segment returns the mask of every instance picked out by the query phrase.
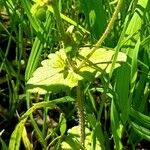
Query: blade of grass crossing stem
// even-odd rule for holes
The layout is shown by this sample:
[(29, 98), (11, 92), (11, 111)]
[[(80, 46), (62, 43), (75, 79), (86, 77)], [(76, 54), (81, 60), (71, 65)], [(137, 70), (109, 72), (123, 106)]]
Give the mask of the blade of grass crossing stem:
[(145, 47), (149, 44), (150, 44), (150, 35), (146, 37), (141, 41), (141, 44), (144, 48)]
[(87, 121), (89, 122), (92, 129), (92, 139), (91, 144), (92, 142), (91, 149), (94, 150), (95, 150), (96, 144), (96, 140), (98, 140), (98, 142), (99, 142), (102, 149), (105, 149), (105, 140), (104, 135), (102, 131), (102, 127), (100, 123), (99, 122), (98, 120), (97, 122), (95, 115), (93, 114), (87, 114)]
[[(0, 51), (0, 55), (2, 62), (0, 66), (0, 71), (1, 71), (5, 63), (5, 61), (9, 52), (12, 39), (12, 36), (10, 36), (8, 42), (6, 50), (4, 55), (4, 53), (1, 48)], [(11, 35), (11, 34), (10, 33), (10, 35)], [(2, 57), (2, 55), (3, 55), (3, 56)]]
[(115, 144), (115, 149), (118, 150), (122, 149), (123, 145), (122, 147), (121, 139), (122, 129), (122, 124), (121, 126), (120, 121), (119, 112), (118, 112), (114, 102), (114, 100), (112, 100), (111, 107), (111, 115), (110, 113), (111, 126), (113, 137)]
[[(33, 45), (30, 56), (28, 62), (26, 70), (25, 76), (26, 82), (31, 76), (31, 75), (36, 68), (41, 54), (42, 50), (44, 46), (44, 45), (38, 37), (36, 37), (36, 38)], [(45, 41), (46, 42), (49, 35), (49, 34), (51, 27), (51, 18), (50, 13), (47, 18), (44, 26), (45, 26), (46, 33), (45, 34), (42, 30), (41, 33), (44, 35)]]
[(61, 103), (70, 102), (75, 100), (68, 96), (65, 97), (61, 98), (53, 100), (54, 101), (45, 102), (41, 102), (37, 103), (29, 109), (26, 112), (20, 119), (20, 121), (15, 128), (15, 129), (12, 134), (10, 140), (9, 145), (9, 149), (14, 150), (19, 150), (21, 139), (21, 138), (25, 124), (25, 123), (27, 119), (30, 115), (32, 113), (37, 109), (44, 107), (49, 107), (49, 109), (53, 108), (57, 105), (55, 104)]
[(119, 46), (119, 50), (123, 45), (125, 45), (126, 42), (133, 37), (133, 35), (137, 32), (132, 33), (134, 34), (126, 35), (126, 31), (129, 24), (131, 20), (132, 16), (130, 16), (134, 13), (132, 9), (133, 5), (132, 7), (133, 3), (133, 0), (130, 4), (130, 6), (129, 6), (127, 14), (125, 15), (125, 19), (123, 24), (123, 28), (119, 39), (118, 42), (117, 46)]
[(98, 40), (102, 33), (103, 33), (106, 26), (106, 12), (105, 12), (103, 4), (101, 0), (80, 0), (81, 5), (83, 12), (84, 10), (85, 15), (89, 28), (91, 32), (91, 34), (93, 37), (93, 38)]
[(119, 105), (119, 108), (121, 112), (121, 118), (124, 124), (127, 121), (130, 109), (130, 101), (128, 97), (129, 93), (130, 81), (130, 66), (126, 63), (124, 64), (117, 70), (116, 75), (116, 80), (115, 91), (117, 95), (116, 97), (115, 95), (115, 102), (118, 107)]
[(38, 140), (41, 144), (44, 149), (46, 149), (47, 143), (44, 136), (41, 131), (39, 127), (34, 119), (32, 114), (30, 114), (30, 117), (31, 123), (37, 135), (38, 139)]
[(132, 97), (133, 92), (135, 88), (135, 86), (137, 75), (137, 68), (138, 70), (137, 66), (138, 58), (138, 54), (140, 46), (140, 37), (137, 41), (137, 42), (134, 49), (132, 50), (132, 54), (129, 55), (132, 55), (131, 66), (131, 79), (130, 83), (131, 81), (130, 86), (130, 90), (131, 88), (130, 93), (131, 93), (130, 97)]

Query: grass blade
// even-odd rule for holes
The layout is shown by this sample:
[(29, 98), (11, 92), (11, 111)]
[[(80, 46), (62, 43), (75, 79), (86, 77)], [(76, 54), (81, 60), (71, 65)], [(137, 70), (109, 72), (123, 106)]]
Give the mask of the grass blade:
[(17, 125), (11, 136), (11, 138), (9, 144), (9, 149), (14, 150), (19, 150), (21, 139), (22, 134), (24, 129), (25, 123), (30, 114), (35, 110), (39, 108), (46, 107), (53, 108), (56, 104), (61, 103), (70, 102), (74, 100), (74, 99), (71, 98), (67, 96), (68, 97), (59, 98), (61, 99), (56, 99), (52, 101), (46, 102), (41, 102), (37, 103), (33, 106), (21, 117), (20, 121)]
[(93, 39), (97, 39), (97, 41), (102, 33), (103, 33), (106, 26), (106, 14), (104, 8), (104, 7), (101, 0), (80, 0), (81, 6), (85, 14), (86, 20), (90, 30), (91, 36), (93, 36)]
[(136, 133), (140, 135), (140, 137), (141, 137), (149, 141), (150, 141), (150, 130), (146, 128), (144, 128), (144, 127), (137, 124), (133, 122), (131, 122), (131, 125), (133, 129), (134, 129)]

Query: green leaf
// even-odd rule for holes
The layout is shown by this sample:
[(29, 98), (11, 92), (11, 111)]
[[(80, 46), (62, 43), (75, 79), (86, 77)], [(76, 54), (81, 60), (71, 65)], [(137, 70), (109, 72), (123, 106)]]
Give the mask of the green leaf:
[(104, 6), (102, 0), (80, 0), (81, 2), (81, 8), (82, 8), (85, 15), (85, 20), (87, 23), (88, 24), (91, 35), (94, 38), (92, 39), (96, 39), (98, 40), (101, 35), (104, 31), (104, 29), (106, 26), (106, 20), (107, 22), (106, 16), (106, 12), (104, 8)]
[(50, 54), (48, 57), (49, 59), (42, 61), (42, 67), (40, 67), (33, 73), (33, 77), (27, 82), (28, 86), (30, 92), (37, 92), (41, 94), (44, 94), (48, 92), (46, 91), (53, 91), (64, 88), (64, 86), (71, 88), (77, 86), (79, 80), (83, 79), (82, 78), (80, 75), (76, 74), (73, 70), (69, 65), (67, 61), (67, 57), (63, 49), (60, 49), (58, 52)]
[(105, 144), (105, 140), (106, 140), (103, 134), (102, 128), (102, 124), (101, 126), (100, 122), (97, 121), (94, 114), (87, 114), (87, 120), (89, 123), (92, 129), (91, 136), (91, 149), (94, 150), (96, 149), (94, 148), (99, 146), (98, 145), (103, 149), (107, 148), (106, 147)]
[(80, 145), (78, 141), (76, 141), (73, 137), (69, 136), (66, 136), (65, 139), (66, 140), (61, 143), (61, 149), (64, 150), (75, 150), (80, 149)]
[(28, 138), (26, 128), (24, 126), (22, 134), (22, 138), (24, 145), (26, 149), (27, 150), (33, 150), (33, 143), (32, 145)]
[[(126, 41), (124, 45), (123, 51), (124, 51), (129, 54), (127, 55), (131, 58), (134, 53), (133, 49), (134, 49), (136, 43), (140, 37), (140, 33), (143, 21), (143, 17), (146, 11), (145, 12), (148, 2), (148, 0), (138, 0), (136, 6), (134, 13), (131, 19), (128, 15), (127, 15), (124, 26), (124, 28), (126, 28), (125, 34), (123, 32), (121, 38), (123, 35), (124, 34), (124, 39), (122, 40)], [(130, 35), (132, 35), (132, 38), (128, 39), (129, 34)], [(131, 11), (130, 9), (129, 11)]]
[(3, 129), (0, 133), (0, 141), (2, 150), (8, 150), (7, 144), (5, 142), (2, 138), (1, 135), (4, 130)]
[(129, 92), (130, 82), (130, 66), (126, 63), (122, 65), (122, 67), (117, 70), (116, 75), (116, 79), (115, 92), (116, 96), (113, 98), (115, 98), (114, 101), (116, 103), (116, 107), (118, 105), (121, 112), (121, 119), (123, 122), (124, 125), (128, 119), (128, 116), (130, 112), (131, 100), (130, 101), (129, 96), (130, 90)]
[(133, 108), (131, 108), (130, 115), (130, 116), (135, 119), (133, 120), (137, 120), (135, 121), (142, 125), (144, 126), (142, 127), (146, 127), (150, 129), (150, 116), (144, 114), (138, 111)]
[(60, 127), (60, 131), (61, 135), (64, 135), (66, 131), (67, 126), (66, 121), (66, 120), (63, 114), (61, 112), (59, 121)]
[[(81, 146), (79, 142), (80, 138), (80, 128), (79, 126), (76, 126), (72, 127), (72, 128), (68, 130), (68, 134), (64, 139), (64, 140), (61, 145), (61, 148), (64, 150), (76, 150), (81, 148), (81, 149), (83, 148), (79, 146)], [(93, 140), (92, 138), (91, 131), (87, 128), (85, 128), (86, 139), (85, 140), (85, 149), (91, 149), (91, 145)], [(97, 139), (96, 141), (95, 150), (101, 150), (101, 147)]]
[(31, 7), (31, 11), (32, 15), (36, 15), (36, 13), (40, 10), (38, 9), (44, 8), (46, 11), (45, 5), (49, 4), (48, 3), (48, 0), (44, 1), (42, 0), (38, 0), (34, 1), (36, 0), (32, 0), (36, 3), (32, 5), (34, 6)]
[(150, 130), (146, 128), (144, 128), (144, 127), (137, 124), (133, 122), (130, 123), (132, 127), (138, 135), (139, 135), (143, 138), (149, 141), (150, 141)]
[(52, 101), (46, 102), (39, 102), (34, 105), (29, 109), (26, 112), (20, 119), (20, 121), (15, 128), (12, 134), (11, 133), (11, 137), (9, 143), (9, 149), (14, 150), (19, 150), (21, 141), (21, 136), (22, 138), (23, 131), (26, 121), (30, 114), (36, 110), (37, 109), (44, 107), (48, 107), (50, 109), (54, 108), (55, 106), (56, 108), (56, 104), (61, 103), (70, 102), (75, 100), (68, 96), (65, 97), (61, 97), (63, 98), (56, 99)]
[[(93, 74), (95, 71), (96, 75), (96, 76), (101, 74), (103, 72), (109, 73), (112, 65), (112, 60), (115, 53), (116, 52), (112, 50), (108, 50), (103, 48), (98, 48), (100, 49), (97, 49), (89, 59), (85, 65), (80, 69), (80, 72), (83, 76), (84, 74), (84, 72), (89, 72)], [(86, 57), (91, 51), (92, 50), (88, 47), (84, 47), (80, 50), (79, 55), (77, 62), (77, 66), (80, 66), (82, 60), (86, 58)], [(116, 63), (114, 68), (116, 68), (120, 66), (120, 62), (121, 63), (126, 61), (126, 55), (124, 53), (120, 52), (119, 52)]]
[[(21, 1), (22, 5), (22, 6), (24, 9), (30, 22), (32, 27), (33, 27), (36, 32), (36, 36), (31, 50), (30, 57), (29, 57), (25, 73), (25, 79), (26, 81), (29, 80), (30, 77), (37, 67), (41, 54), (43, 48), (45, 43), (49, 37), (52, 27), (51, 13), (47, 15), (45, 23), (43, 24), (40, 23), (39, 19), (31, 14), (31, 1), (27, 0), (23, 0), (25, 1)], [(43, 26), (44, 24), (44, 28)]]
[(114, 99), (111, 104), (111, 115), (110, 113), (111, 117), (110, 115), (111, 119), (110, 117), (111, 122), (111, 126), (113, 137), (115, 144), (116, 150), (122, 149), (122, 144), (121, 140), (122, 136), (122, 131), (123, 127), (121, 123), (120, 122), (120, 118), (118, 110), (116, 107), (115, 102), (114, 104)]
[[(85, 79), (83, 78), (84, 76), (86, 80), (85, 73), (89, 79), (89, 74), (87, 74), (87, 72), (97, 76), (98, 75), (102, 73), (103, 71), (107, 73), (110, 71), (111, 67), (112, 59), (115, 52), (112, 50), (107, 50), (103, 48), (98, 48), (95, 52), (89, 59), (85, 65), (79, 70), (79, 74), (76, 73), (68, 60), (64, 49), (61, 49), (55, 53), (49, 54), (48, 58), (50, 58), (41, 62), (42, 66), (43, 67), (39, 67), (33, 74), (33, 77), (29, 79), (28, 83), (27, 81), (29, 91), (34, 93), (37, 92), (40, 94), (44, 94), (50, 91), (58, 91), (59, 89), (64, 90), (65, 90), (65, 86), (67, 89), (67, 87), (72, 88), (78, 85), (78, 81)], [(91, 49), (87, 47), (80, 49), (78, 59), (73, 58), (73, 60), (77, 66), (75, 67), (77, 68), (79, 67), (82, 61), (91, 51)], [(115, 64), (115, 68), (119, 67), (121, 62), (127, 61), (126, 60), (126, 56), (124, 53), (120, 52), (118, 55), (117, 59), (117, 63)]]

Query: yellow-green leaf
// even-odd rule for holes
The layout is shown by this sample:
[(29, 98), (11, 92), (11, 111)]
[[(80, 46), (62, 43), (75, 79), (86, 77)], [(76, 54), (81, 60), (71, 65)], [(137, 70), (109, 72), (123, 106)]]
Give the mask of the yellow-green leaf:
[[(67, 87), (72, 88), (78, 85), (78, 81), (85, 79), (86, 79), (86, 76), (91, 79), (88, 73), (92, 73), (95, 77), (96, 74), (96, 76), (100, 74), (104, 71), (107, 73), (111, 70), (112, 59), (115, 53), (115, 51), (111, 50), (107, 50), (103, 48), (101, 48), (97, 49), (94, 53), (78, 72), (80, 73), (78, 73), (74, 71), (74, 67), (77, 68), (79, 67), (82, 61), (91, 51), (91, 49), (87, 47), (80, 49), (77, 59), (73, 58), (74, 63), (72, 64), (77, 65), (73, 67), (70, 65), (72, 65), (67, 58), (67, 56), (64, 49), (61, 49), (55, 53), (53, 53), (49, 54), (48, 59), (47, 59), (41, 62), (42, 66), (37, 69), (33, 74), (33, 77), (29, 79), (28, 83), (27, 81), (29, 91), (35, 93), (44, 94), (51, 91), (57, 91), (60, 89), (66, 89), (63, 87)], [(124, 53), (120, 52), (118, 55), (117, 59), (117, 63), (115, 64), (115, 68), (119, 67), (121, 62), (125, 62), (126, 60), (126, 56)]]
[(61, 89), (64, 89), (63, 85), (64, 86), (71, 88), (77, 86), (78, 82), (78, 81), (83, 79), (80, 75), (74, 72), (67, 62), (67, 57), (63, 49), (60, 49), (58, 52), (50, 54), (48, 57), (49, 59), (42, 61), (42, 66), (35, 70), (34, 74), (33, 72), (33, 77), (31, 77), (27, 83), (28, 85), (28, 90), (31, 92), (35, 93), (44, 94), (48, 92), (49, 91), (53, 91)]
[[(115, 53), (116, 52), (112, 50), (108, 50), (103, 48), (100, 48), (96, 50), (86, 63), (80, 70), (81, 74), (83, 72), (89, 72), (93, 73), (96, 72), (100, 74), (101, 74), (102, 71), (106, 71), (104, 72), (109, 73), (110, 69), (111, 69), (113, 57)], [(77, 66), (80, 66), (82, 60), (86, 58), (86, 57), (91, 51), (92, 50), (88, 47), (84, 47), (80, 50), (79, 55), (77, 62)], [(119, 52), (117, 59), (117, 61), (115, 65), (115, 68), (119, 67), (121, 63), (126, 61), (126, 57), (127, 58), (125, 54), (121, 52)]]
[(25, 127), (24, 126), (22, 134), (22, 138), (24, 145), (26, 149), (27, 150), (33, 150), (33, 144), (31, 144), (31, 142), (29, 140), (27, 136), (27, 132)]

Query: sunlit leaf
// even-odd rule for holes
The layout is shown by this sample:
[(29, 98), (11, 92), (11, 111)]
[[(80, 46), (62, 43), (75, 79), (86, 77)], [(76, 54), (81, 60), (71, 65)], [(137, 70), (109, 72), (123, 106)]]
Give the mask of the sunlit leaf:
[(31, 142), (29, 140), (27, 136), (27, 132), (25, 127), (24, 126), (22, 134), (22, 138), (24, 145), (26, 149), (27, 150), (33, 150), (33, 144), (31, 144)]
[(63, 114), (61, 112), (59, 121), (60, 127), (60, 131), (61, 135), (64, 135), (66, 131), (67, 125), (66, 124), (66, 120)]
[(53, 67), (53, 68), (62, 69), (62, 70), (66, 67), (67, 63), (67, 57), (64, 51), (64, 49), (61, 49), (55, 53), (49, 54), (48, 58), (50, 58), (46, 61), (43, 61), (42, 63), (43, 67), (45, 65)]
[[(78, 81), (82, 80), (87, 78), (83, 75), (85, 74), (90, 78), (88, 73), (92, 73), (94, 76), (104, 71), (104, 72), (108, 73), (110, 70), (113, 56), (115, 52), (112, 50), (108, 50), (101, 48), (95, 51), (95, 52), (84, 65), (79, 71), (79, 74), (75, 72), (73, 68), (70, 64), (68, 60), (64, 49), (61, 49), (55, 53), (53, 53), (49, 54), (48, 59), (41, 62), (42, 66), (43, 67), (39, 67), (33, 74), (33, 77), (26, 83), (31, 86), (30, 87), (28, 86), (30, 92), (37, 92), (41, 94), (45, 94), (48, 91), (54, 91), (60, 89), (64, 89), (65, 86), (71, 88), (72, 88), (78, 85)], [(87, 47), (84, 48), (80, 49), (79, 53), (79, 57), (73, 59), (74, 63), (75, 64), (77, 69), (80, 65), (82, 61), (91, 51), (91, 49)], [(123, 62), (127, 59), (125, 54), (120, 52), (117, 59), (117, 64), (116, 62), (115, 68), (119, 67), (121, 62)]]
[[(108, 50), (103, 48), (98, 48), (100, 49), (97, 49), (89, 59), (85, 65), (80, 69), (80, 73), (89, 72), (93, 73), (96, 72), (99, 74), (101, 74), (101, 72), (106, 71), (104, 72), (109, 73), (110, 70), (112, 65), (112, 60), (115, 53), (116, 52), (112, 50)], [(91, 52), (91, 49), (88, 47), (84, 47), (80, 50), (79, 55), (77, 62), (77, 66), (79, 66), (80, 65), (82, 60), (86, 58), (85, 57)], [(119, 53), (117, 59), (117, 61), (115, 65), (115, 68), (119, 67), (121, 63), (126, 61), (126, 55), (124, 53), (120, 52)]]
[(34, 15), (39, 11), (39, 9), (43, 7), (45, 10), (46, 8), (44, 8), (45, 5), (46, 4), (48, 3), (48, 0), (32, 0), (35, 2), (31, 8), (31, 12), (33, 16)]
[[(80, 149), (80, 145), (81, 146), (79, 142), (80, 140), (80, 128), (79, 126), (75, 126), (73, 127), (70, 129), (69, 129), (67, 133), (68, 133), (61, 145), (61, 148), (64, 150), (73, 150)], [(85, 149), (91, 149), (92, 139), (91, 131), (87, 128), (85, 128), (85, 135), (86, 133), (85, 137), (86, 135), (85, 142)], [(101, 146), (99, 144), (97, 140), (96, 141), (96, 145), (95, 150), (101, 150)]]
[(79, 75), (74, 72), (67, 62), (67, 57), (63, 49), (60, 49), (58, 52), (50, 54), (48, 57), (49, 59), (42, 61), (42, 67), (40, 67), (33, 73), (33, 77), (26, 83), (29, 85), (30, 85), (29, 91), (32, 92), (37, 92), (41, 94), (45, 94), (47, 91), (48, 90), (54, 91), (56, 87), (57, 92), (59, 88), (63, 90), (63, 86), (66, 86), (71, 88), (77, 86), (79, 80), (80, 80), (84, 79)]

